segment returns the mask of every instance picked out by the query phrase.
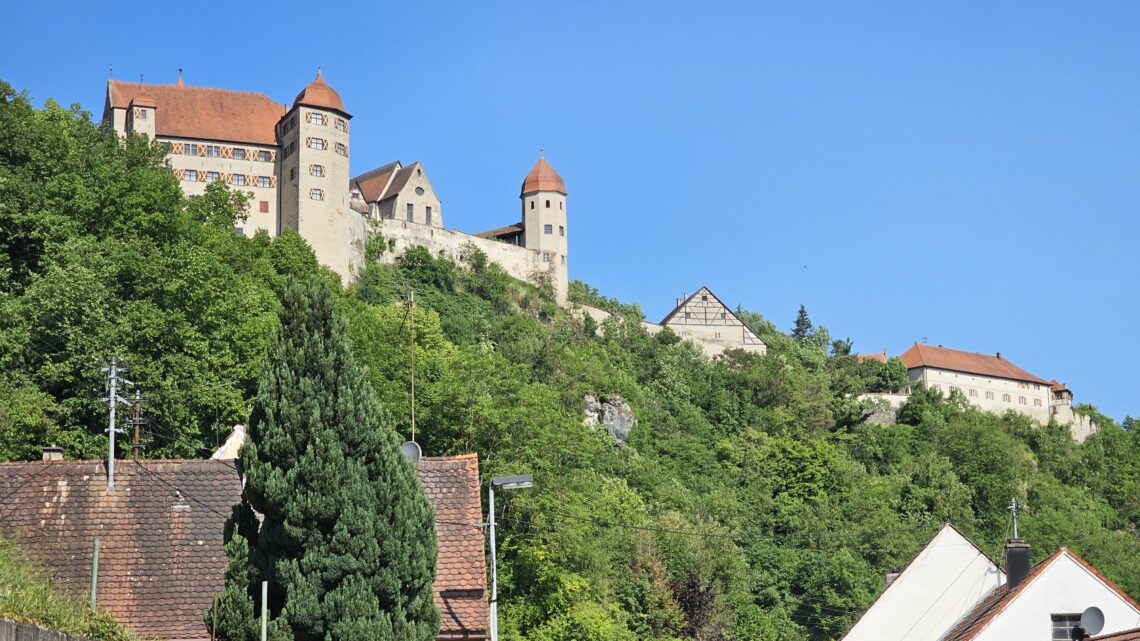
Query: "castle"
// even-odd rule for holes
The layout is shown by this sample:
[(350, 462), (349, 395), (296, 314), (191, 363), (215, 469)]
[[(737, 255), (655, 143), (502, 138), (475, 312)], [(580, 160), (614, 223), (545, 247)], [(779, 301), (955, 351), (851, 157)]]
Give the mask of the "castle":
[[(363, 265), (365, 244), (373, 228), (394, 244), (397, 253), (416, 244), (455, 259), (473, 245), (517, 279), (549, 278), (560, 302), (566, 302), (568, 289), (567, 192), (563, 179), (541, 156), (522, 183), (520, 222), (478, 234), (468, 234), (444, 228), (440, 201), (419, 161), (406, 166), (396, 161), (352, 177), (350, 170), (350, 115), (339, 94), (319, 73), (299, 92), (291, 106), (280, 104), (260, 93), (187, 86), (180, 75), (174, 86), (108, 80), (103, 121), (121, 134), (143, 134), (159, 142), (166, 150), (171, 167), (187, 195), (202, 194), (209, 183), (223, 181), (235, 189), (252, 193), (248, 218), (237, 231), (249, 237), (261, 231), (275, 237), (288, 228), (296, 231), (311, 245), (320, 263), (336, 271), (344, 280), (352, 280)], [(395, 260), (391, 251), (380, 260)]]

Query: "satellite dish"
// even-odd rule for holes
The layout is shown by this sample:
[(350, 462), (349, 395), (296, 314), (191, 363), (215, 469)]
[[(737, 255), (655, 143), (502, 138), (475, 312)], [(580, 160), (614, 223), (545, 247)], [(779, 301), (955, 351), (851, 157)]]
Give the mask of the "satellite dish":
[(400, 449), (402, 454), (411, 462), (414, 467), (417, 466), (421, 459), (422, 453), (420, 446), (415, 441), (407, 441), (401, 445)]
[(1102, 631), (1105, 621), (1104, 613), (1098, 608), (1094, 606), (1090, 606), (1089, 608), (1085, 609), (1080, 618), (1080, 622), (1081, 626), (1088, 635), (1096, 635)]

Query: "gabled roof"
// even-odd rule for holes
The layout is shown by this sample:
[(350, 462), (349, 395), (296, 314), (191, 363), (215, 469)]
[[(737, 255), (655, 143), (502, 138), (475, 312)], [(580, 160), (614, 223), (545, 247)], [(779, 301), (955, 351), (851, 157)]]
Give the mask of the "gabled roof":
[[(0, 535), (10, 539), (51, 576), (57, 587), (76, 596), (85, 594), (89, 585), (93, 538), (101, 539), (98, 603), (140, 636), (185, 641), (210, 639), (202, 617), (222, 587), (227, 560), (222, 546), (224, 525), (241, 496), (242, 480), (233, 460), (172, 460), (133, 462), (123, 460), (116, 464), (116, 491), (107, 493), (104, 461), (46, 461), (0, 463)], [(450, 457), (424, 457), (416, 470), (436, 514), (439, 553), (433, 595), (441, 613), (441, 637), (481, 639), (488, 629), (485, 568), (477, 454)]]
[(689, 303), (701, 295), (705, 295), (710, 296), (719, 304), (737, 321), (743, 324), (733, 310), (726, 305), (706, 286), (702, 286), (693, 294), (684, 299), (660, 321), (659, 325), (665, 325)]
[(887, 641), (900, 638), (915, 641), (939, 639), (959, 617), (1005, 579), (1005, 575), (988, 554), (951, 524), (947, 522), (912, 559), (894, 581), (890, 583), (847, 630), (841, 639), (852, 640), (873, 639)]
[(1055, 379), (1050, 380), (1051, 391), (1055, 393), (1066, 392), (1070, 391), (1064, 383), (1059, 382)]
[(410, 164), (397, 171), (394, 175), (388, 187), (380, 200), (385, 200), (397, 196), (407, 184), (415, 170), (423, 168), (419, 161), (415, 161)]
[(393, 176), (401, 167), (401, 162), (393, 161), (389, 163), (359, 175), (350, 180), (350, 185), (359, 189), (364, 200), (369, 203), (376, 202), (380, 200)]
[(477, 233), (476, 236), (485, 237), (489, 237), (499, 239), (517, 234), (523, 233), (525, 229), (521, 222), (509, 225), (503, 226)]
[(857, 362), (862, 363), (868, 361), (876, 361), (884, 364), (888, 362), (889, 357), (885, 349), (884, 351), (879, 353), (857, 354), (855, 356)]
[(1140, 628), (1134, 628), (1132, 629), (1100, 636), (1092, 637), (1090, 641), (1140, 641)]
[(132, 104), (139, 105), (144, 103), (155, 108), (154, 123), (156, 136), (208, 140), (237, 142), (265, 145), (277, 145), (275, 126), (285, 112), (285, 107), (260, 93), (178, 85), (165, 85), (134, 83), (109, 80), (107, 92), (107, 106), (116, 109), (128, 109)]
[(1048, 381), (1030, 373), (998, 355), (991, 355), (964, 351), (924, 344), (916, 343), (899, 357), (908, 369), (928, 367), (1004, 379), (1049, 385)]
[(551, 191), (567, 195), (565, 183), (560, 175), (546, 162), (544, 157), (540, 157), (525, 179), (522, 185), (520, 195), (537, 192)]
[(1136, 610), (1140, 611), (1140, 605), (1081, 557), (1067, 548), (1063, 547), (1032, 568), (1024, 579), (1011, 589), (1001, 586), (994, 590), (972, 610), (959, 621), (957, 625), (943, 637), (941, 641), (969, 641), (974, 638), (1008, 607), (1059, 558), (1066, 556), (1075, 561)]

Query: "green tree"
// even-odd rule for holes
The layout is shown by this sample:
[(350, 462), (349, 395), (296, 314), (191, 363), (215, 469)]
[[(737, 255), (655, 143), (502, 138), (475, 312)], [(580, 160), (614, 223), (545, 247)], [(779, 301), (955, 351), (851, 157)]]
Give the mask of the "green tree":
[[(304, 640), (369, 640), (428, 641), (438, 632), (440, 620), (432, 592), (437, 554), (433, 512), (408, 461), (400, 454), (395, 434), (381, 424), (381, 410), (364, 369), (357, 366), (350, 347), (345, 321), (334, 312), (335, 303), (329, 287), (318, 279), (288, 282), (283, 293), (280, 328), (275, 332), (261, 377), (250, 421), (250, 438), (240, 454), (247, 478), (241, 507), (226, 548), (232, 559), (219, 620), (226, 623), (219, 634), (234, 641), (250, 639), (250, 629), (240, 619), (253, 610), (260, 580), (268, 581), (274, 638)], [(240, 515), (252, 509), (264, 516), (259, 527)]]
[(813, 326), (805, 306), (801, 304), (791, 334), (792, 338), (798, 340), (804, 340), (812, 334)]

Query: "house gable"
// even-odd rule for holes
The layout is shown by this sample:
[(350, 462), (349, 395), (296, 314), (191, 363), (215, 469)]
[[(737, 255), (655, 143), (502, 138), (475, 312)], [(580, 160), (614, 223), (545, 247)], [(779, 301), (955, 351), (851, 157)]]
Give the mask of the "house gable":
[(903, 571), (879, 596), (841, 639), (849, 641), (937, 641), (965, 614), (1005, 581), (1005, 575), (987, 555), (950, 524), (946, 524), (914, 558)]
[(764, 342), (740, 320), (736, 314), (706, 287), (701, 287), (697, 292), (680, 302), (659, 324), (669, 327), (684, 337), (719, 340), (738, 342), (740, 347), (752, 347), (762, 352), (767, 348)]

